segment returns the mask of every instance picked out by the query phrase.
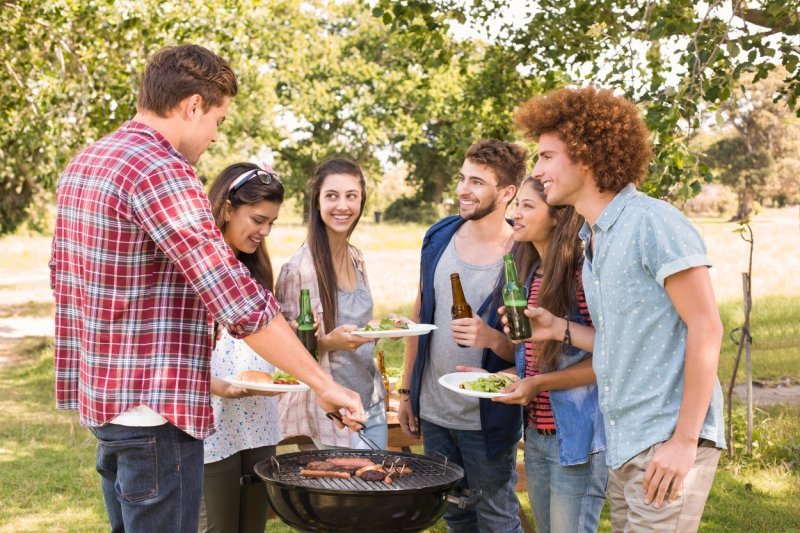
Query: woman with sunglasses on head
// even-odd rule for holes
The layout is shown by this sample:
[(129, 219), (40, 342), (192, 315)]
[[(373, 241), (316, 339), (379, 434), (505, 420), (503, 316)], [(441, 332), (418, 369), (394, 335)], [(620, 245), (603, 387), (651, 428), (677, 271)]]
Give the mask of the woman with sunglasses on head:
[[(581, 282), (582, 246), (578, 234), (584, 219), (570, 207), (553, 207), (546, 204), (542, 182), (529, 176), (520, 186), (513, 218), (515, 264), (528, 292), (528, 314), (534, 308), (536, 319), (532, 320), (532, 338), (517, 344), (515, 352), (516, 371), (521, 379), (502, 392), (508, 393), (492, 401), (525, 405), (525, 463), (527, 488), (537, 532), (546, 533), (593, 532), (597, 530), (607, 484), (605, 457), (606, 442), (591, 359), (593, 332)], [(504, 307), (499, 309), (505, 329), (509, 333)], [(514, 351), (511, 341), (506, 338), (507, 353)], [(568, 321), (555, 317), (568, 317), (571, 325), (568, 331), (563, 325)], [(459, 371), (481, 370), (468, 367), (457, 367)]]
[[(318, 358), (321, 366), (330, 372), (336, 382), (351, 388), (360, 394), (366, 413), (364, 434), (383, 450), (387, 447), (388, 435), (385, 406), (386, 391), (373, 358), (374, 341), (350, 333), (372, 319), (373, 304), (362, 253), (348, 241), (363, 213), (366, 197), (366, 181), (359, 166), (347, 158), (334, 158), (324, 162), (317, 168), (309, 186), (310, 204), (307, 239), (301, 248), (281, 269), (275, 293), (287, 320), (295, 320), (299, 313), (298, 303), (301, 288), (310, 290), (312, 308), (319, 318)], [(280, 400), (281, 424), (284, 437), (303, 435), (311, 437), (317, 447), (366, 447), (359, 437), (346, 429), (338, 429), (317, 405), (312, 392), (289, 392)]]
[[(274, 455), (276, 445), (281, 439), (277, 398), (267, 397), (275, 394), (244, 389), (230, 384), (221, 378), (247, 370), (274, 372), (274, 367), (250, 349), (244, 340), (234, 339), (222, 328), (214, 346), (211, 363), (212, 379), (211, 383), (212, 403), (216, 431), (204, 441), (204, 486), (200, 522), (200, 532), (263, 532), (266, 524), (268, 506), (265, 489), (259, 485), (239, 485), (242, 475), (253, 475), (255, 464)], [(208, 194), (215, 221), (237, 259), (247, 267), (253, 277), (267, 290), (273, 290), (273, 270), (264, 242), (277, 218), (284, 196), (284, 187), (274, 173), (249, 163), (238, 163), (225, 168), (214, 181)]]

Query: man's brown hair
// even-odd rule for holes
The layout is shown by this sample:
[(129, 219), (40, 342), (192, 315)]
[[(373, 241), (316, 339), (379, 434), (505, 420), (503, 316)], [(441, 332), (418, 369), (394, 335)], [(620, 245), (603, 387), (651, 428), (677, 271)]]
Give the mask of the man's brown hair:
[(618, 192), (629, 183), (639, 184), (647, 174), (652, 152), (649, 134), (639, 110), (633, 103), (623, 97), (615, 96), (612, 91), (589, 88), (563, 88), (530, 99), (522, 104), (515, 113), (516, 123), (525, 136), (536, 142), (542, 134), (554, 133), (566, 146), (568, 156), (574, 162), (586, 164), (592, 171), (599, 190)]
[(518, 144), (508, 143), (494, 139), (484, 139), (473, 143), (466, 151), (465, 158), (471, 162), (486, 166), (493, 170), (498, 180), (498, 186), (503, 187), (511, 185), (518, 186), (525, 175), (529, 153), (526, 147)]
[(202, 97), (202, 111), (207, 112), (209, 108), (221, 105), (226, 97), (235, 97), (238, 91), (237, 79), (230, 65), (223, 59), (204, 47), (196, 45), (184, 45), (172, 47), (166, 47), (157, 52), (148, 63), (139, 90), (137, 105), (137, 110), (152, 112), (164, 118), (183, 100), (192, 95), (197, 94)]

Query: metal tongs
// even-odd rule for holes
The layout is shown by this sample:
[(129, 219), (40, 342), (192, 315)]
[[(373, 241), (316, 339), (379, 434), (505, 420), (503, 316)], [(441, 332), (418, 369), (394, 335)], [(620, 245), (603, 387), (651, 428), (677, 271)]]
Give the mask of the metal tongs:
[[(369, 438), (362, 432), (367, 429), (365, 425), (361, 422), (355, 421), (360, 427), (361, 429), (355, 430), (358, 437), (373, 450), (377, 451), (381, 451), (381, 448), (378, 446)], [(344, 425), (344, 422), (342, 416), (339, 412), (327, 412), (326, 415), (329, 419), (333, 420), (337, 420)]]

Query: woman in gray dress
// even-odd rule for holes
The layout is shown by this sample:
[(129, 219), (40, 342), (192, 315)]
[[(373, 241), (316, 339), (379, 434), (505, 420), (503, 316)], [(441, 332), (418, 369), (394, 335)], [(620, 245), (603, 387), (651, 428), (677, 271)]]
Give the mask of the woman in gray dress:
[[(307, 239), (301, 248), (282, 268), (276, 284), (276, 295), (286, 319), (295, 320), (299, 313), (299, 295), (301, 289), (310, 289), (312, 307), (317, 314), (321, 325), (318, 341), (318, 356), (322, 367), (330, 372), (337, 382), (358, 392), (366, 409), (365, 434), (381, 448), (386, 448), (388, 439), (385, 404), (386, 392), (372, 355), (375, 342), (351, 333), (372, 319), (373, 304), (362, 253), (348, 241), (363, 212), (366, 199), (366, 183), (361, 169), (350, 159), (336, 158), (325, 161), (318, 167), (310, 184), (310, 208)], [(291, 392), (281, 397), (281, 424), (284, 437), (303, 435), (311, 436), (318, 447), (334, 446), (364, 448), (364, 443), (348, 430), (337, 429), (316, 404), (311, 392)]]

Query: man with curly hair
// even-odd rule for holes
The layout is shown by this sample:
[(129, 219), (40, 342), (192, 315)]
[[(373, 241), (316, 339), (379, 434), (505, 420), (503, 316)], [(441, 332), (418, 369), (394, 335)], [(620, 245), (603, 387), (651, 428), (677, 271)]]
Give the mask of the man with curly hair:
[[(721, 391), (717, 375), (722, 328), (708, 271), (710, 264), (702, 238), (688, 220), (671, 205), (638, 192), (635, 187), (646, 175), (652, 154), (648, 132), (637, 106), (607, 90), (588, 89), (563, 88), (525, 102), (516, 112), (517, 124), (527, 137), (538, 142), (538, 160), (532, 173), (542, 181), (549, 205), (573, 205), (586, 221), (581, 233), (585, 246), (583, 277), (587, 301), (596, 331), (591, 348), (608, 442), (609, 490), (613, 531), (697, 530), (724, 442)], [(565, 344), (571, 341), (568, 325), (562, 318)]]

